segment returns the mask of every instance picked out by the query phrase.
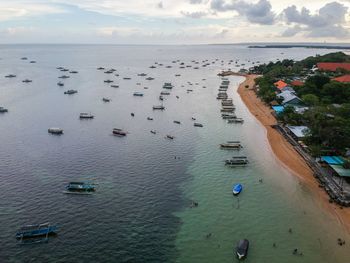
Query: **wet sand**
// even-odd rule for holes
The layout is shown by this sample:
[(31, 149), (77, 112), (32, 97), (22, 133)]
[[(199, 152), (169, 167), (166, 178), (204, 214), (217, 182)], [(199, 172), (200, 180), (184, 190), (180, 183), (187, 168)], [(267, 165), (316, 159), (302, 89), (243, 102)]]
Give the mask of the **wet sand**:
[(293, 174), (295, 175), (306, 184), (313, 193), (319, 202), (319, 204), (329, 210), (346, 229), (350, 234), (350, 208), (341, 209), (337, 204), (331, 204), (328, 202), (329, 198), (326, 192), (321, 188), (319, 188), (317, 180), (313, 177), (313, 173), (305, 161), (292, 146), (278, 131), (270, 126), (273, 125), (277, 122), (275, 118), (272, 114), (272, 109), (259, 99), (253, 89), (255, 83), (254, 80), (258, 75), (247, 75), (245, 81), (241, 83), (238, 89), (238, 93), (249, 110), (265, 128), (267, 133), (267, 137), (272, 150), (276, 157), (282, 164), (286, 168)]

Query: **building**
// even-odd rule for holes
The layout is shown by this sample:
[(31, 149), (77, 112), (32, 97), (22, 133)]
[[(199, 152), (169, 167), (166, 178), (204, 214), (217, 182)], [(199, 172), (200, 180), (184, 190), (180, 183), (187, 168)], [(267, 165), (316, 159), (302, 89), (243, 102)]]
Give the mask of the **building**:
[(286, 90), (288, 91), (284, 91), (277, 95), (277, 97), (282, 98), (282, 105), (285, 106), (297, 106), (302, 104), (302, 100), (298, 97), (294, 94), (296, 93)]
[(306, 126), (287, 126), (288, 129), (291, 134), (294, 138), (298, 140), (302, 139), (308, 134), (309, 130), (310, 129)]
[(317, 63), (317, 66), (318, 70), (323, 71), (327, 71), (334, 72), (338, 70), (343, 70), (350, 71), (350, 63), (332, 63), (325, 62), (321, 63)]
[(350, 74), (346, 75), (345, 75), (335, 78), (334, 78), (331, 80), (343, 83), (350, 83)]
[(303, 82), (299, 80), (295, 80), (291, 82), (290, 85), (294, 87), (299, 87), (304, 85), (304, 82)]
[(281, 91), (282, 89), (288, 86), (288, 84), (281, 80), (280, 80), (276, 82), (275, 81), (274, 85), (277, 89)]

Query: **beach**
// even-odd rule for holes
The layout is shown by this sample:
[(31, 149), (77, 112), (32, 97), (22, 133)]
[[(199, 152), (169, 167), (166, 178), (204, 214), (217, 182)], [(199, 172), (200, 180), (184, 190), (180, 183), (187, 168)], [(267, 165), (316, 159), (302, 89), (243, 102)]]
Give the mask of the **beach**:
[(313, 193), (319, 201), (320, 205), (328, 210), (332, 214), (337, 217), (337, 219), (346, 229), (350, 234), (350, 209), (345, 208), (341, 209), (338, 205), (329, 203), (329, 198), (326, 192), (318, 186), (317, 180), (313, 177), (313, 173), (305, 161), (287, 140), (275, 129), (271, 126), (276, 124), (277, 122), (276, 118), (272, 115), (272, 109), (258, 98), (254, 90), (255, 80), (258, 76), (256, 75), (247, 75), (242, 83), (238, 86), (238, 92), (242, 100), (249, 110), (265, 128), (268, 141), (274, 154), (284, 167), (301, 180)]

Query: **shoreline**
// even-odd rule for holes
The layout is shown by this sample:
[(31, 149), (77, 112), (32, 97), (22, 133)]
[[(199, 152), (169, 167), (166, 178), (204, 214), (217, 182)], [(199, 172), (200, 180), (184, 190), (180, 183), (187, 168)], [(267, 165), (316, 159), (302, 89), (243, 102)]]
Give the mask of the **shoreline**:
[(242, 100), (250, 112), (265, 128), (268, 141), (273, 153), (279, 162), (288, 170), (302, 181), (303, 181), (316, 197), (321, 206), (328, 210), (338, 221), (341, 225), (345, 227), (346, 231), (350, 234), (350, 209), (346, 208), (342, 209), (335, 204), (330, 204), (328, 194), (323, 189), (319, 188), (317, 180), (313, 177), (313, 172), (306, 162), (287, 140), (275, 129), (270, 126), (275, 125), (277, 122), (276, 118), (272, 115), (272, 109), (263, 103), (257, 96), (253, 88), (255, 84), (255, 79), (259, 75), (251, 75), (233, 74), (236, 76), (240, 76), (245, 77), (245, 81), (241, 82), (237, 90)]

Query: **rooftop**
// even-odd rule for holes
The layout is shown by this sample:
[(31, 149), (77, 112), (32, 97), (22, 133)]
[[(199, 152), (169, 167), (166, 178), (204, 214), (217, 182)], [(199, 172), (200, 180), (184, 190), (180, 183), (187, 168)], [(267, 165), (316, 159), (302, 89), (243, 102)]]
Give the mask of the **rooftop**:
[(331, 79), (334, 81), (345, 83), (350, 83), (350, 74), (346, 75), (345, 75), (335, 78)]
[(349, 71), (350, 71), (350, 63), (332, 63), (325, 62), (321, 63), (317, 63), (317, 67), (319, 70), (328, 71), (336, 71), (338, 69), (343, 69)]

